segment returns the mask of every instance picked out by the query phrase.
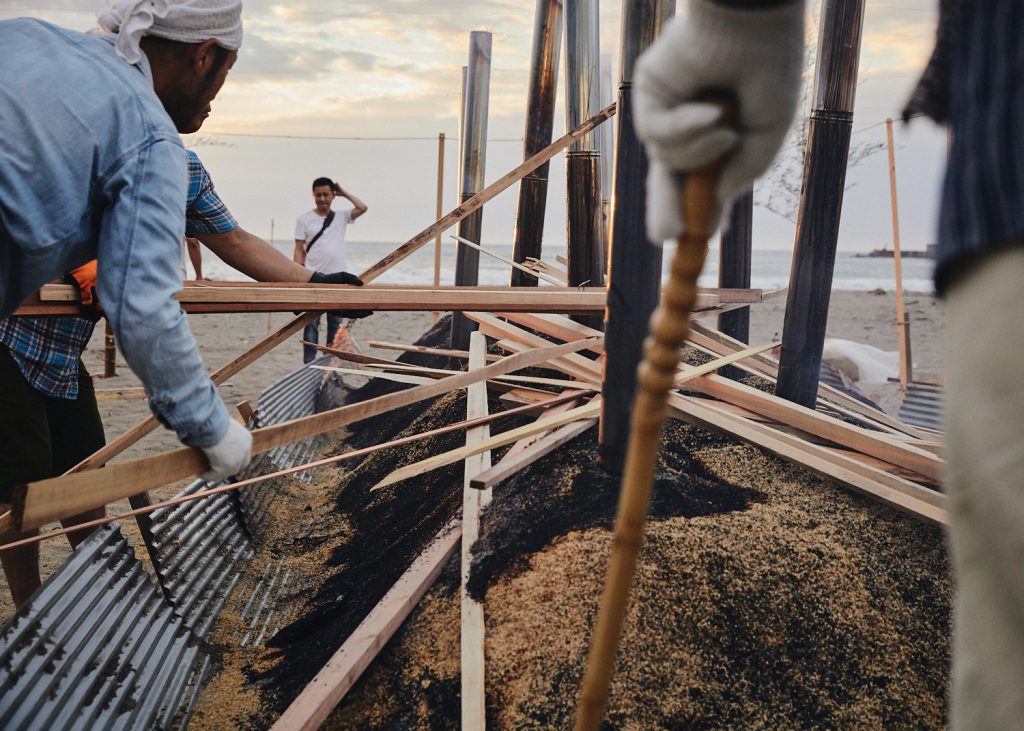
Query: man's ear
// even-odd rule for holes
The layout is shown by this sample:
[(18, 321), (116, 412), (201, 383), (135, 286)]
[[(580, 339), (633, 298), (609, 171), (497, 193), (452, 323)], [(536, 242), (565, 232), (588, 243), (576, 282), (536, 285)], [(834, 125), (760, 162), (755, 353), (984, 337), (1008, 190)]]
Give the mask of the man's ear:
[(194, 70), (200, 75), (206, 75), (216, 62), (217, 56), (216, 48), (218, 44), (215, 39), (208, 39), (195, 46), (195, 51), (192, 59)]

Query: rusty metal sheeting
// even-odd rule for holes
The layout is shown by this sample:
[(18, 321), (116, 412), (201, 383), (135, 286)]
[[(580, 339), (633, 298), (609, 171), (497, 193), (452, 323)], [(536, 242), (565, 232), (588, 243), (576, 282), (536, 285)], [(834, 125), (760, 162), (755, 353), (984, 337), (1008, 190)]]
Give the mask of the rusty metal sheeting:
[(183, 721), (192, 708), (199, 685), (198, 680), (208, 664), (197, 637), (166, 602), (116, 525), (107, 525), (95, 531), (0, 632), (0, 729), (106, 729), (167, 728), (177, 721)]

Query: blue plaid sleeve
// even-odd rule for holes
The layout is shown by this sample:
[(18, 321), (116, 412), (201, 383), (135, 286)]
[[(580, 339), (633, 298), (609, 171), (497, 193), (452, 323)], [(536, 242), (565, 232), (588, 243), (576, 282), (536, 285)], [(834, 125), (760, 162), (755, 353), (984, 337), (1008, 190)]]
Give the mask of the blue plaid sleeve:
[(211, 177), (194, 151), (187, 150), (188, 172), (188, 191), (186, 205), (186, 234), (192, 236), (205, 233), (215, 234), (231, 232), (239, 226), (215, 190)]

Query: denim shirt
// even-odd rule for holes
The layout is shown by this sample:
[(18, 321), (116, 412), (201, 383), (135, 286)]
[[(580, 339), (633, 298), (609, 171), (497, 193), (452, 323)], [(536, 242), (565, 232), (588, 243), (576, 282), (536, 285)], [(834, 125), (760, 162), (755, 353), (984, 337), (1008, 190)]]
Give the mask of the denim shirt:
[(153, 414), (188, 444), (203, 448), (217, 443), (227, 430), (229, 415), (205, 371), (183, 313), (174, 296), (182, 287), (179, 265), (186, 197), (186, 159), (179, 135), (154, 92), (147, 60), (131, 66), (116, 55), (111, 39), (64, 30), (34, 19), (0, 21), (0, 318), (9, 316), (27, 296), (44, 284), (96, 257), (99, 261), (97, 292), (128, 364), (144, 384)]

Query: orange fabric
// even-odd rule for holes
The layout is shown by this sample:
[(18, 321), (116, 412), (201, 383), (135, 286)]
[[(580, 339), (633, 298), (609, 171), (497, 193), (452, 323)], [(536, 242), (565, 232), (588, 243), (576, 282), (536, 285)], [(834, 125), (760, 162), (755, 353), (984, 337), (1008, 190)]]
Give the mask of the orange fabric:
[(97, 275), (97, 260), (92, 261), (69, 272), (69, 276), (73, 278), (79, 289), (81, 294), (81, 301), (83, 305), (95, 304), (95, 290)]

